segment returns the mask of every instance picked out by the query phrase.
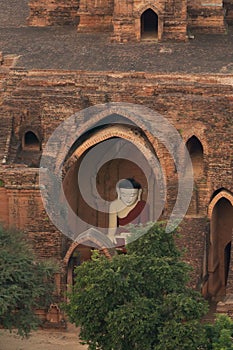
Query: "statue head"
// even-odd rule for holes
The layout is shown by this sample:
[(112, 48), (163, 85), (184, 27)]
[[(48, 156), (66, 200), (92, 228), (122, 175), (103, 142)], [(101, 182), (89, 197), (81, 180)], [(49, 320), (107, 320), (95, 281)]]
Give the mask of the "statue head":
[(141, 199), (141, 197), (142, 189), (140, 184), (132, 178), (128, 178), (126, 179), (120, 180), (117, 184), (116, 188), (118, 196), (118, 198), (122, 201), (124, 205), (129, 206), (133, 205), (134, 204)]

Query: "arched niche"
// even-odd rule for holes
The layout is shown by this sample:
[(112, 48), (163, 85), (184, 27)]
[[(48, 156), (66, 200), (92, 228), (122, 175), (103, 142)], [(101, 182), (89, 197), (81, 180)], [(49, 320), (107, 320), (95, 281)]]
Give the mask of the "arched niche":
[(196, 179), (201, 176), (203, 175), (204, 171), (203, 152), (203, 148), (202, 144), (199, 139), (195, 136), (193, 135), (191, 138), (190, 137), (186, 143), (186, 146), (189, 152), (193, 167), (194, 177)]
[(23, 135), (23, 139), (22, 146), (23, 150), (40, 151), (40, 142), (37, 136), (34, 132), (30, 131), (28, 131)]
[[(194, 188), (192, 197), (189, 208), (189, 214), (192, 215), (199, 215), (202, 210), (200, 199), (201, 194), (200, 193), (202, 186), (203, 181), (205, 181), (204, 174), (204, 170), (203, 147), (201, 141), (194, 135), (187, 140), (186, 145), (187, 148), (191, 159), (193, 171)], [(201, 182), (201, 187), (200, 184), (200, 180)]]
[(226, 291), (231, 260), (231, 248), (233, 225), (233, 197), (230, 193), (225, 197), (226, 191), (221, 191), (211, 201), (209, 209), (210, 221), (210, 237), (209, 242), (208, 265), (208, 288), (207, 288), (209, 296), (216, 298), (222, 297), (226, 295)]

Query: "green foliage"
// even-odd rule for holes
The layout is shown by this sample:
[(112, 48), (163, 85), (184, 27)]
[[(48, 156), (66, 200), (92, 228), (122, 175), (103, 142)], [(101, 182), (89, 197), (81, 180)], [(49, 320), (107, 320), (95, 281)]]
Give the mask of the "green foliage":
[(214, 324), (208, 324), (205, 326), (208, 340), (208, 345), (207, 349), (210, 350), (233, 350), (233, 322), (231, 318), (224, 314), (221, 314), (217, 315), (216, 320)]
[(203, 349), (203, 345), (205, 342), (205, 333), (204, 329), (199, 320), (192, 319), (188, 322), (179, 322), (176, 320), (170, 320), (164, 323), (160, 329), (159, 338), (159, 345), (154, 348), (157, 350), (172, 350), (176, 349), (183, 350), (192, 350)]
[(8, 329), (17, 328), (20, 335), (27, 336), (31, 330), (36, 328), (39, 324), (39, 320), (34, 313), (35, 308), (45, 308), (52, 302), (52, 294), (54, 287), (53, 275), (58, 269), (54, 262), (48, 262), (36, 261), (35, 257), (28, 243), (24, 234), (20, 232), (11, 230), (12, 231), (5, 230), (0, 226), (0, 324)]
[(83, 264), (76, 269), (77, 278), (73, 290), (69, 295), (70, 303), (65, 307), (71, 321), (81, 328), (80, 336), (84, 344), (88, 344), (90, 350), (100, 349), (105, 350), (131, 350), (135, 349), (152, 350), (189, 350), (196, 349), (205, 342), (205, 333), (199, 322), (200, 318), (206, 313), (207, 307), (200, 294), (187, 287), (188, 278), (190, 267), (181, 260), (181, 255), (175, 244), (173, 234), (165, 232), (164, 224), (154, 224), (148, 232), (139, 239), (129, 244), (127, 255), (116, 255), (110, 261), (102, 256), (95, 256), (94, 261), (90, 261)]
[[(173, 233), (167, 233), (165, 230), (166, 223), (161, 222), (159, 223), (153, 224), (150, 222), (146, 225), (128, 225), (128, 227), (132, 229), (129, 231), (133, 233), (134, 237), (139, 237), (141, 238), (128, 243), (127, 250), (129, 254), (139, 254), (147, 257), (151, 255), (160, 258), (165, 257), (180, 258), (182, 255), (178, 249), (175, 242), (174, 237), (178, 237), (177, 231), (174, 230)], [(140, 233), (143, 232), (143, 235)]]

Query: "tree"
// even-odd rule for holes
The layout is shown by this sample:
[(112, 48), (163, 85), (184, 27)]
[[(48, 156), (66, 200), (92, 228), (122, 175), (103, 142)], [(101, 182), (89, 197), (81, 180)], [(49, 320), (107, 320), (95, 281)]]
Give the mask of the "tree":
[(127, 246), (127, 255), (116, 255), (110, 260), (95, 253), (94, 258), (78, 267), (76, 271), (76, 280), (72, 291), (69, 296), (70, 303), (65, 307), (71, 321), (81, 328), (80, 337), (84, 344), (88, 344), (90, 350), (100, 349), (105, 350), (131, 350), (135, 349), (156, 350), (195, 350), (205, 342), (205, 331), (199, 320), (207, 311), (207, 306), (200, 294), (191, 289), (187, 285), (190, 268), (186, 263), (181, 260), (181, 254), (176, 247), (174, 239), (176, 233), (166, 233), (163, 223), (156, 224), (151, 227), (147, 233)]
[(205, 327), (207, 334), (207, 340), (208, 338), (207, 345), (207, 349), (210, 350), (233, 350), (233, 323), (232, 319), (228, 316), (224, 314), (218, 314), (215, 321), (213, 324), (206, 324)]
[(54, 273), (58, 271), (58, 266), (51, 261), (37, 261), (31, 247), (26, 238), (25, 234), (21, 232), (13, 230), (6, 230), (0, 227), (0, 324), (5, 328), (10, 329), (17, 328), (19, 334), (27, 337), (31, 330), (36, 329), (40, 322), (38, 318), (35, 314), (35, 309), (41, 308), (45, 308), (51, 303), (53, 296), (54, 283), (53, 279)]

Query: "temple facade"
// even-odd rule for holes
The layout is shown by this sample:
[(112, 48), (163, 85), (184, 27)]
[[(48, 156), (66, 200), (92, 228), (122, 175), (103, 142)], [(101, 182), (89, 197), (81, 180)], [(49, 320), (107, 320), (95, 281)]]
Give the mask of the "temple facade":
[[(230, 34), (224, 42), (221, 35), (211, 35), (211, 43), (218, 43), (210, 50), (203, 50), (208, 44), (205, 34), (199, 41), (177, 43), (141, 44), (141, 40), (186, 40), (190, 31), (205, 33), (224, 33), (233, 18), (232, 1), (209, 0), (204, 1), (164, 0), (152, 1), (124, 0), (35, 0), (29, 2), (30, 10), (28, 24), (32, 26), (55, 26), (74, 25), (75, 29), (64, 31), (59, 37), (59, 30), (34, 30), (28, 27), (15, 31), (16, 38), (13, 47), (6, 49), (5, 36), (12, 32), (6, 29), (1, 38), (6, 53), (0, 54), (0, 222), (5, 228), (12, 227), (25, 231), (39, 259), (54, 258), (63, 269), (55, 277), (57, 302), (41, 312), (42, 319), (46, 322), (62, 324), (63, 316), (59, 308), (59, 302), (64, 301), (67, 290), (74, 280), (74, 268), (91, 257), (91, 248), (85, 239), (78, 241), (64, 234), (52, 221), (43, 202), (39, 183), (40, 163), (50, 137), (60, 125), (74, 115), (76, 123), (67, 129), (70, 133), (66, 143), (61, 143), (58, 156), (52, 150), (48, 158), (56, 170), (61, 168), (61, 190), (74, 214), (83, 220), (83, 233), (89, 226), (108, 228), (109, 213), (93, 207), (86, 202), (80, 190), (90, 188), (109, 204), (117, 198), (116, 183), (123, 178), (134, 178), (142, 187), (142, 200), (147, 201), (150, 195), (150, 220), (157, 220), (152, 209), (157, 207), (158, 188), (147, 165), (139, 166), (135, 156), (143, 149), (148, 163), (152, 154), (166, 178), (166, 195), (158, 219), (168, 221), (176, 204), (179, 187), (179, 176), (174, 159), (166, 146), (152, 131), (161, 126), (149, 113), (138, 119), (132, 108), (126, 113), (120, 104), (127, 103), (150, 109), (155, 115), (159, 114), (174, 127), (186, 146), (193, 166), (193, 189), (190, 203), (179, 228), (181, 236), (179, 243), (186, 253), (184, 258), (193, 268), (190, 285), (208, 298), (221, 302), (219, 308), (233, 314), (233, 256), (232, 252), (233, 226), (233, 137), (233, 93), (232, 42)], [(107, 155), (111, 150), (109, 142), (115, 141), (130, 143), (135, 149), (125, 157), (110, 159), (103, 164), (97, 149), (103, 145)], [(78, 174), (83, 162), (93, 153), (100, 167), (95, 179), (85, 176), (83, 187), (78, 185)], [(55, 213), (59, 217), (64, 217), (68, 229), (80, 231), (62, 204)], [(120, 109), (109, 109), (103, 113), (100, 109), (90, 118), (84, 109), (100, 105), (110, 105), (117, 102)], [(102, 37), (105, 33), (115, 44), (102, 45)], [(83, 35), (75, 31), (82, 33), (96, 33), (88, 44), (88, 34)], [(110, 48), (107, 62), (102, 54)], [(23, 32), (27, 32), (27, 40), (20, 40)], [(98, 50), (92, 51), (92, 45), (101, 45)], [(123, 45), (119, 43), (134, 41), (133, 45)], [(137, 65), (130, 67), (133, 56)], [(78, 63), (71, 71), (72, 62)], [(110, 252), (103, 250), (108, 257)]]
[[(49, 218), (42, 201), (39, 185), (39, 173), (40, 159), (49, 138), (54, 131), (62, 122), (75, 113), (95, 104), (115, 101), (139, 103), (161, 114), (178, 130), (188, 149), (193, 166), (194, 176), (194, 187), (190, 204), (185, 217), (181, 224), (182, 245), (187, 251), (186, 258), (194, 268), (192, 276), (192, 285), (205, 295), (217, 299), (233, 293), (233, 258), (231, 251), (233, 220), (232, 145), (232, 113), (233, 105), (231, 80), (219, 75), (171, 75), (151, 73), (141, 73), (75, 72), (35, 70), (32, 71), (2, 68), (1, 83), (8, 88), (1, 92), (1, 133), (0, 198), (2, 204), (0, 208), (0, 221), (9, 228), (13, 226), (26, 231), (33, 242), (37, 254), (42, 258), (54, 257), (64, 266), (63, 273), (57, 277), (59, 295), (63, 295), (67, 285), (72, 283), (72, 268), (90, 256), (90, 249), (82, 242), (76, 243), (61, 233)], [(73, 211), (90, 226), (108, 227), (108, 214), (99, 212), (86, 203), (77, 184), (78, 171), (83, 160), (96, 147), (114, 139), (129, 141), (137, 148), (143, 145), (155, 154), (167, 180), (167, 195), (161, 215), (162, 220), (168, 220), (176, 202), (179, 181), (174, 161), (168, 151), (146, 127), (149, 121), (146, 116), (143, 123), (134, 119), (134, 113), (124, 114), (120, 108), (116, 111), (117, 125), (108, 124), (108, 119), (113, 112), (98, 114), (86, 121), (84, 113), (77, 116), (77, 130), (72, 129), (72, 134), (85, 126), (88, 131), (76, 139), (64, 162), (63, 171), (63, 187), (66, 198)], [(143, 200), (147, 199), (148, 191), (154, 192), (153, 199), (159, 196), (154, 182), (149, 183), (145, 176), (146, 168), (139, 167), (132, 159), (114, 159), (101, 166), (96, 180), (98, 192), (104, 200), (113, 201), (116, 197), (115, 183), (122, 178), (134, 177), (142, 186)], [(51, 159), (58, 168), (60, 159), (51, 153)], [(86, 189), (92, 181), (86, 176)], [(72, 226), (72, 221), (67, 217), (67, 224)], [(59, 149), (60, 155), (65, 150)], [(150, 219), (154, 220), (152, 212)]]
[(225, 33), (227, 29), (227, 23), (232, 21), (232, 1), (212, 0), (204, 1), (198, 0), (194, 1), (190, 0), (160, 0), (154, 1), (142, 0), (100, 0), (96, 1), (88, 0), (68, 0), (70, 1), (59, 0), (55, 2), (51, 0), (34, 0), (29, 2), (30, 10), (30, 14), (28, 18), (28, 24), (36, 26), (64, 25), (68, 24), (77, 26), (77, 30), (84, 33), (97, 32), (112, 32), (111, 40), (117, 42), (122, 42), (146, 40), (156, 40), (160, 41), (167, 40), (186, 40), (190, 36), (192, 32), (213, 33)]

